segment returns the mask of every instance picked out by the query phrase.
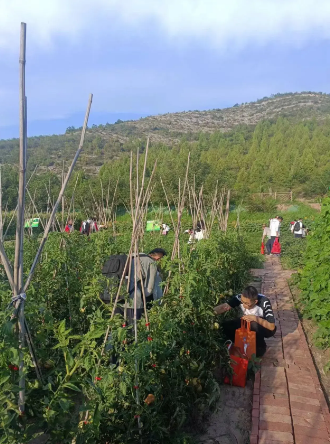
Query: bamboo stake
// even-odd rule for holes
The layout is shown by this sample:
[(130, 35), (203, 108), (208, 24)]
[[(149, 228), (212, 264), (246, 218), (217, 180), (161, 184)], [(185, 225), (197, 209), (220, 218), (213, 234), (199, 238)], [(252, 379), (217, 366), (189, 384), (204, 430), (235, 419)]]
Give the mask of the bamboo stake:
[(110, 214), (111, 216), (113, 211), (115, 198), (117, 191), (117, 189), (119, 180), (118, 178), (116, 184), (113, 197), (110, 211)]
[(85, 135), (87, 127), (90, 110), (92, 102), (93, 95), (91, 93), (89, 99), (82, 131), (80, 143), (77, 151), (71, 165), (61, 189), (57, 200), (55, 204), (50, 218), (47, 224), (42, 240), (35, 258), (29, 273), (28, 277), (24, 286), (24, 292), (28, 288), (36, 266), (49, 234), (50, 228), (55, 216), (58, 207), (68, 182), (71, 176), (73, 169), (82, 150), (84, 142)]
[(1, 261), (4, 266), (7, 277), (11, 288), (13, 293), (14, 293), (15, 289), (14, 282), (13, 273), (10, 262), (6, 254), (2, 241), (0, 241), (0, 255)]
[(136, 161), (137, 165), (136, 170), (136, 184), (137, 182), (136, 189), (136, 208), (137, 206), (138, 197), (139, 183), (139, 149), (137, 146), (137, 156)]
[[(128, 253), (128, 257), (126, 261), (125, 268), (129, 265), (130, 257), (132, 254), (136, 236), (138, 231), (137, 227), (139, 226), (140, 219), (141, 215), (137, 215), (135, 212), (135, 221), (133, 224), (134, 228), (132, 234), (131, 245)], [(115, 309), (117, 305), (119, 298), (120, 293), (125, 277), (123, 272), (119, 285), (114, 303), (112, 314), (111, 313), (110, 322), (113, 318), (115, 313)], [(153, 177), (156, 170), (157, 162), (156, 160), (146, 191), (142, 203), (142, 207), (145, 205)], [(110, 329), (110, 325), (108, 325), (106, 333), (104, 339), (101, 354), (103, 356), (107, 339), (109, 335)]]
[[(63, 232), (65, 227), (64, 222), (64, 208), (65, 202), (64, 195), (63, 193), (62, 200), (62, 227), (61, 227)], [(64, 161), (63, 159), (62, 172), (62, 185), (63, 187), (64, 177)]]
[(31, 202), (33, 206), (34, 210), (36, 213), (38, 218), (39, 218), (43, 229), (45, 229), (45, 227), (39, 214), (37, 208), (35, 204), (35, 200), (32, 197), (27, 187), (26, 186), (26, 190), (29, 196)]
[(5, 239), (7, 234), (13, 220), (17, 212), (17, 205), (14, 211), (7, 227), (3, 237), (3, 242)]
[[(51, 199), (48, 188), (47, 188), (45, 184), (45, 188), (48, 195), (48, 204), (49, 212), (52, 211), (52, 210), (54, 206), (52, 202), (51, 203)], [(60, 232), (61, 230), (61, 226), (56, 215), (55, 214), (55, 218), (52, 224), (52, 228), (54, 232), (55, 230), (55, 226), (57, 222), (57, 225)]]
[[(106, 205), (106, 218), (105, 225), (107, 225), (107, 218), (109, 206), (110, 192), (110, 178), (109, 180), (107, 192)], [(118, 184), (118, 181), (117, 182)]]
[[(8, 231), (15, 216), (18, 208), (18, 204), (17, 204), (15, 209), (10, 220), (5, 232), (3, 236), (3, 241), (4, 241), (7, 235)], [(29, 184), (29, 183), (33, 177), (36, 171), (38, 166), (36, 166), (28, 181), (26, 185), (26, 188)]]
[(176, 225), (175, 225), (171, 209), (169, 202), (169, 201), (164, 184), (163, 183), (162, 178), (160, 178), (160, 179), (163, 189), (167, 203), (168, 208), (171, 219), (173, 225), (173, 229), (175, 232), (176, 228)]
[(19, 59), (20, 67), (20, 143), (19, 166), (20, 171), (19, 174), (19, 192), (17, 216), (16, 237), (15, 252), (14, 275), (15, 294), (18, 294), (23, 282), (23, 276), (20, 272), (20, 265), (23, 259), (22, 247), (23, 247), (24, 213), (25, 183), (26, 163), (26, 147), (25, 114), (25, 74), (26, 52), (26, 24), (21, 22), (20, 53), (20, 61)]
[[(73, 205), (75, 192), (79, 177), (79, 175), (78, 173), (76, 180), (74, 188), (71, 199), (69, 208), (67, 216), (67, 220), (69, 219), (72, 205)], [(74, 219), (73, 222), (74, 224)]]
[(224, 230), (226, 233), (227, 229), (229, 215), (230, 205), (230, 193), (231, 193), (229, 189), (227, 195), (226, 211), (225, 220)]
[(104, 201), (104, 196), (103, 183), (101, 178), (100, 177), (101, 193), (101, 200), (102, 206), (99, 208), (102, 208), (103, 216), (103, 223), (106, 224), (106, 217)]
[[(20, 139), (19, 162), (19, 190), (17, 216), (15, 251), (14, 274), (14, 297), (20, 294), (23, 284), (23, 248), (24, 226), (25, 189), (26, 165), (26, 108), (25, 85), (26, 42), (26, 24), (21, 22), (20, 47), (20, 57), (19, 61), (20, 67), (20, 86), (19, 90), (20, 98)], [(25, 340), (24, 311), (24, 299), (18, 299), (15, 305), (18, 315), (19, 345), (19, 386), (18, 405), (21, 416), (25, 410), (25, 386), (24, 363), (24, 355), (23, 351)]]
[(178, 216), (177, 227), (175, 235), (175, 239), (173, 248), (172, 253), (171, 260), (173, 260), (174, 259), (178, 249), (179, 239), (179, 234), (181, 226), (181, 222), (182, 214), (184, 208), (185, 196), (186, 189), (188, 181), (188, 176), (190, 161), (190, 151), (189, 153), (187, 163), (186, 173), (185, 180), (183, 188), (182, 196), (180, 198), (179, 196), (178, 212)]

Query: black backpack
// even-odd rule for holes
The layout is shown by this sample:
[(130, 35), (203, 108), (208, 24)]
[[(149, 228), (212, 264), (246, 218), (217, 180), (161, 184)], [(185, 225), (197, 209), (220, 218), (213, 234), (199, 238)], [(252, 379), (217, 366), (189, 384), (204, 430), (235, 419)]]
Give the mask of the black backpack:
[(83, 234), (89, 235), (90, 231), (90, 223), (87, 221), (83, 221), (82, 235)]
[(294, 232), (296, 232), (300, 231), (301, 227), (300, 223), (301, 222), (297, 221), (294, 226)]
[(109, 279), (109, 285), (101, 296), (101, 300), (106, 303), (109, 303), (111, 300), (111, 290), (117, 290), (121, 279), (123, 275), (128, 271), (126, 266), (127, 258), (126, 253), (121, 255), (112, 255), (104, 264), (102, 269), (102, 273), (105, 277)]

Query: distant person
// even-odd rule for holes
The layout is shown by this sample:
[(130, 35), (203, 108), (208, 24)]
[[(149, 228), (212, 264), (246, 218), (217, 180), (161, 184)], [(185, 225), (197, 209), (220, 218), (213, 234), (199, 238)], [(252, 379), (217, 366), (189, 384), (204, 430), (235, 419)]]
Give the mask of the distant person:
[(202, 240), (204, 238), (205, 230), (205, 224), (203, 220), (201, 220), (197, 222), (195, 233), (195, 239), (198, 241)]
[(97, 221), (95, 217), (93, 217), (91, 221), (90, 230), (91, 233), (98, 232), (99, 230), (97, 223)]
[(303, 232), (305, 228), (303, 224), (303, 219), (301, 218), (300, 217), (296, 223), (295, 222), (293, 233), (294, 231), (294, 237), (297, 238), (302, 238), (303, 236)]
[(294, 227), (296, 222), (295, 220), (291, 222), (290, 223), (289, 229), (292, 234), (294, 233)]
[(191, 229), (185, 230), (185, 232), (183, 233), (189, 234), (189, 238), (188, 243), (189, 244), (193, 243), (194, 239), (194, 231), (191, 227)]
[(70, 221), (69, 219), (65, 227), (65, 232), (68, 233), (72, 233), (74, 230), (73, 222), (70, 218)]
[(252, 286), (248, 286), (243, 290), (242, 294), (234, 296), (226, 303), (224, 303), (214, 308), (214, 310), (217, 315), (227, 312), (233, 308), (240, 307), (243, 316), (235, 319), (228, 320), (223, 322), (223, 331), (226, 337), (233, 342), (235, 341), (235, 331), (241, 327), (241, 319), (245, 320), (250, 322), (251, 330), (256, 332), (256, 353), (257, 357), (263, 356), (266, 351), (266, 347), (265, 338), (271, 338), (276, 332), (275, 319), (271, 303), (269, 299), (266, 296), (259, 294), (256, 288)]
[(271, 219), (270, 220), (270, 226), (269, 224), (270, 232), (270, 240), (269, 238), (267, 242), (266, 245), (267, 254), (270, 255), (276, 238), (280, 237), (280, 229), (281, 223), (284, 219), (280, 216), (276, 216), (275, 218)]
[(81, 234), (89, 236), (91, 227), (92, 220), (91, 219), (87, 219), (87, 220), (82, 222), (80, 229), (80, 232)]
[(170, 228), (167, 224), (163, 223), (162, 224), (162, 235), (165, 235), (166, 236), (170, 230)]
[(198, 221), (196, 225), (196, 229), (195, 230), (192, 228), (188, 230), (185, 231), (185, 233), (189, 233), (190, 237), (189, 236), (188, 244), (191, 244), (195, 242), (195, 241), (199, 241), (203, 239), (204, 238), (205, 230), (205, 225), (204, 221)]
[(270, 228), (265, 225), (267, 224), (263, 224), (262, 226), (263, 230), (262, 239), (262, 243), (266, 242), (269, 240), (271, 236), (271, 232)]

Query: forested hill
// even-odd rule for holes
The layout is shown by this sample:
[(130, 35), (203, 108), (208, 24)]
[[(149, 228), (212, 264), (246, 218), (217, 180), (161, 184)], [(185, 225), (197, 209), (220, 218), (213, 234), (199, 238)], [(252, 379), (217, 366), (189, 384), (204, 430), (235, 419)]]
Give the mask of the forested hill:
[[(137, 143), (144, 145), (146, 139), (149, 134), (152, 144), (163, 144), (169, 146), (179, 143), (183, 138), (188, 141), (197, 141), (200, 133), (227, 132), (240, 125), (254, 126), (261, 120), (275, 121), (280, 115), (294, 122), (315, 118), (320, 122), (330, 115), (330, 95), (319, 93), (306, 92), (291, 94), (279, 94), (250, 103), (237, 104), (231, 108), (217, 109), (206, 111), (191, 111), (152, 116), (135, 121), (117, 122), (116, 124), (94, 125), (88, 130), (84, 151), (80, 161), (80, 167), (85, 169), (89, 173), (95, 174), (106, 161), (119, 157), (121, 153), (132, 149), (136, 150)], [(29, 170), (33, 169), (38, 163), (42, 171), (48, 170), (59, 173), (61, 168), (62, 160), (69, 162), (78, 145), (80, 135), (79, 128), (69, 127), (65, 135), (43, 136), (29, 138), (28, 143)], [(16, 164), (18, 159), (18, 139), (0, 140), (0, 164)]]
[[(274, 191), (293, 191), (296, 196), (319, 196), (327, 192), (330, 185), (330, 96), (318, 94), (299, 94), (260, 101), (254, 104), (236, 107), (226, 110), (194, 113), (201, 116), (212, 116), (224, 114), (227, 120), (232, 116), (231, 125), (215, 127), (200, 124), (204, 120), (196, 118), (196, 127), (188, 133), (177, 131), (177, 140), (169, 136), (162, 141), (155, 141), (152, 130), (147, 173), (149, 175), (157, 158), (154, 192), (152, 198), (153, 203), (165, 201), (160, 179), (165, 183), (168, 196), (173, 203), (177, 197), (178, 178), (184, 178), (188, 153), (191, 152), (189, 181), (196, 181), (196, 187), (204, 186), (204, 196), (211, 196), (218, 181), (219, 187), (227, 187), (235, 192), (236, 200), (244, 200), (249, 193), (268, 192), (270, 188)], [(132, 149), (135, 154), (138, 147), (141, 156), (140, 165), (142, 169), (147, 130), (143, 133), (148, 118), (134, 123), (139, 132), (120, 143), (114, 138), (116, 133), (120, 135), (134, 122), (90, 128), (84, 149), (66, 193), (69, 203), (72, 195), (76, 175), (79, 175), (75, 196), (75, 204), (92, 212), (95, 201), (102, 200), (101, 183), (113, 195), (118, 180), (118, 190), (116, 196), (116, 204), (129, 203), (129, 154)], [(77, 148), (80, 135), (76, 130), (60, 136), (32, 138), (28, 140), (28, 178), (35, 167), (39, 165), (36, 173), (29, 184), (30, 193), (34, 195), (40, 211), (47, 209), (48, 193), (52, 202), (59, 192), (63, 159), (67, 170)], [(4, 164), (2, 171), (3, 200), (9, 209), (15, 209), (17, 202), (18, 174), (18, 140), (0, 141), (0, 163)], [(171, 114), (176, 117), (183, 116), (182, 123), (189, 113)], [(168, 116), (157, 116), (164, 123)], [(241, 116), (250, 114), (249, 121)], [(180, 128), (169, 124), (168, 128)]]

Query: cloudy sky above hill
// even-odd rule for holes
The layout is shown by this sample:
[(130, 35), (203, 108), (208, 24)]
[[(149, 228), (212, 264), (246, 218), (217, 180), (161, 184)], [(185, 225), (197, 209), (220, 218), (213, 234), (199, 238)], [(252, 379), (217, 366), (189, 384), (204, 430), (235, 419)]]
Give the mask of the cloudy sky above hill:
[(330, 38), (330, 2), (323, 0), (87, 0), (0, 0), (0, 138), (14, 137), (18, 135), (18, 62), (20, 21), (27, 22), (27, 83), (29, 135), (63, 133), (68, 125), (81, 126), (89, 92), (95, 93), (90, 123), (111, 123), (118, 119), (138, 118), (145, 115), (195, 109), (206, 109), (226, 107), (238, 103), (255, 100), (273, 93), (306, 90), (329, 92), (330, 70), (329, 50)]

